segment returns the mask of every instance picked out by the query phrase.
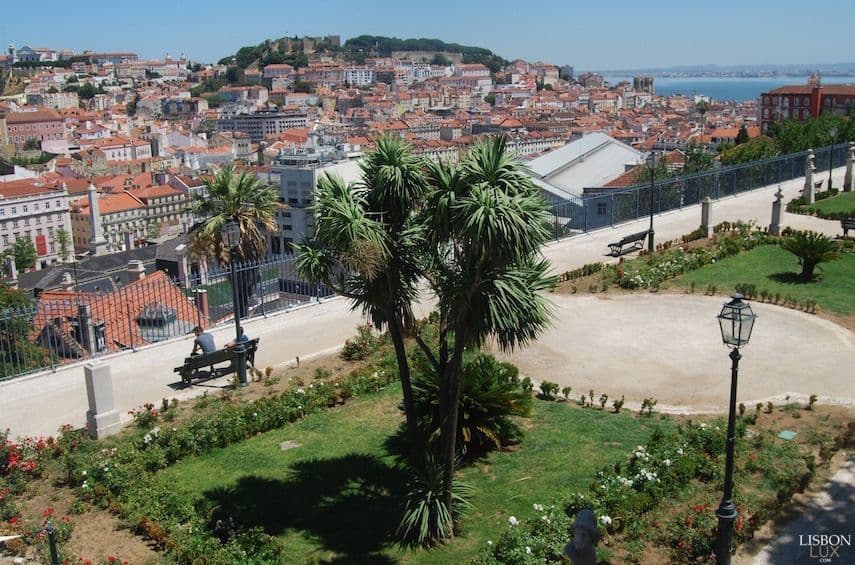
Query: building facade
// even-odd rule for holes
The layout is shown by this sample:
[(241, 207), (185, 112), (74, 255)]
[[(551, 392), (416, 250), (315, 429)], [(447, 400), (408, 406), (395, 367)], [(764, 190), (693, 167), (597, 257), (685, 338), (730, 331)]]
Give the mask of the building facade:
[[(25, 179), (0, 183), (0, 254), (11, 246), (18, 237), (29, 239), (34, 243), (37, 252), (36, 269), (43, 268), (61, 260), (58, 233), (61, 229), (70, 235), (72, 227), (69, 212), (68, 192), (66, 188), (40, 184), (37, 179)], [(67, 251), (72, 251), (70, 243)]]
[(65, 140), (67, 136), (64, 120), (58, 113), (51, 109), (43, 108), (35, 111), (13, 112), (6, 115), (6, 126), (9, 142), (15, 145), (18, 150), (23, 149), (27, 142), (34, 141), (39, 143), (50, 140)]
[(758, 121), (763, 134), (767, 131), (770, 123), (790, 119), (802, 121), (818, 117), (822, 114), (828, 112), (845, 117), (855, 110), (855, 85), (832, 85), (822, 86), (817, 78), (813, 77), (808, 85), (800, 85), (784, 86), (761, 94), (758, 106)]
[(277, 135), (291, 128), (303, 128), (308, 126), (308, 113), (288, 113), (275, 110), (270, 110), (246, 114), (237, 114), (223, 117), (217, 121), (217, 131), (235, 131), (248, 133), (253, 144), (262, 141), (266, 135)]

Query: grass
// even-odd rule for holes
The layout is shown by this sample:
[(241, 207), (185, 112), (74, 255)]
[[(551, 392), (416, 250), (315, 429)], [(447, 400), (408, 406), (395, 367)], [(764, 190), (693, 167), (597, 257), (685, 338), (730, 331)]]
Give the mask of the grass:
[[(308, 416), (305, 420), (203, 456), (186, 459), (159, 474), (158, 479), (169, 484), (182, 484), (198, 499), (207, 498), (244, 525), (259, 525), (280, 538), (292, 563), (337, 560), (346, 562), (461, 563), (471, 560), (485, 547), (486, 540), (505, 532), (510, 514), (522, 518), (535, 514), (531, 504), (564, 500), (568, 491), (586, 488), (597, 470), (624, 456), (633, 446), (644, 442), (655, 425), (673, 425), (668, 421), (610, 414), (559, 403), (537, 401), (522, 445), (516, 450), (495, 454), (461, 471), (461, 479), (474, 487), (473, 510), (462, 522), (462, 533), (451, 543), (433, 550), (406, 551), (393, 543), (400, 513), (398, 505), (406, 478), (385, 450), (385, 443), (402, 421), (399, 411), (400, 387), (391, 387), (378, 397), (355, 401), (342, 408)], [(278, 446), (289, 439), (301, 446), (284, 451)]]
[(802, 283), (796, 279), (801, 269), (795, 256), (777, 246), (770, 245), (758, 247), (748, 252), (726, 258), (697, 270), (683, 275), (674, 280), (676, 284), (686, 286), (693, 282), (700, 291), (713, 284), (721, 291), (727, 291), (742, 283), (755, 285), (758, 291), (763, 289), (799, 300), (811, 299), (817, 302), (822, 309), (845, 315), (855, 313), (855, 254), (845, 253), (838, 260), (822, 264), (817, 267), (818, 279), (809, 283)]
[(843, 192), (835, 196), (818, 201), (808, 207), (809, 210), (815, 211), (824, 214), (836, 214), (841, 213), (846, 214), (850, 217), (855, 217), (855, 192)]

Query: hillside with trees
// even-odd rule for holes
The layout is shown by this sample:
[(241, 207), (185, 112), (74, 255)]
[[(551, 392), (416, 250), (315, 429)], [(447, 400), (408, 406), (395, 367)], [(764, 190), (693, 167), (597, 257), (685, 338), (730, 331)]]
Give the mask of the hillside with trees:
[[(448, 62), (440, 53), (449, 53), (462, 54), (464, 63), (481, 63), (490, 68), (491, 72), (497, 72), (509, 62), (485, 48), (448, 43), (438, 39), (422, 38), (401, 39), (393, 37), (362, 35), (348, 39), (342, 47), (323, 41), (313, 43), (314, 52), (362, 64), (367, 56), (389, 57), (394, 51), (421, 51), (438, 53), (433, 63)], [(309, 62), (309, 55), (299, 48), (300, 38), (296, 37), (290, 38), (268, 39), (254, 46), (243, 46), (235, 53), (219, 60), (218, 64), (233, 65), (242, 70), (254, 67), (262, 68), (269, 64), (279, 64), (286, 63), (298, 68), (307, 66)]]

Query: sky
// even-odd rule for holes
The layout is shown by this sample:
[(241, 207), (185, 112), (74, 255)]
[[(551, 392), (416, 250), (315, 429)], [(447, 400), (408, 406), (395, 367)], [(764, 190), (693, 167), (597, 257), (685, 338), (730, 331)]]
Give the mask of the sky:
[(571, 64), (577, 70), (635, 69), (683, 65), (806, 64), (850, 62), (855, 60), (855, 1), (851, 0), (776, 0), (656, 0), (645, 2), (622, 0), (438, 0), (424, 1), (334, 0), (135, 0), (70, 2), (53, 0), (6, 5), (0, 20), (0, 41), (8, 45), (102, 51), (135, 51), (145, 59), (185, 53), (193, 61), (214, 62), (241, 47), (284, 36), (339, 34), (343, 40), (361, 34), (407, 37), (426, 37), (487, 48), (507, 59), (540, 60), (558, 65)]

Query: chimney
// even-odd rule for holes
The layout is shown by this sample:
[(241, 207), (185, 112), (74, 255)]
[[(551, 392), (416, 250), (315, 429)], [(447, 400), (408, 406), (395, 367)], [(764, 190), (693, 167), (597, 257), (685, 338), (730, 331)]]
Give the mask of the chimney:
[(65, 289), (69, 291), (73, 290), (73, 279), (71, 273), (67, 272), (64, 272), (62, 278), (62, 285)]
[(144, 265), (142, 261), (138, 260), (133, 260), (128, 262), (128, 275), (129, 283), (138, 281), (144, 279), (146, 275)]

